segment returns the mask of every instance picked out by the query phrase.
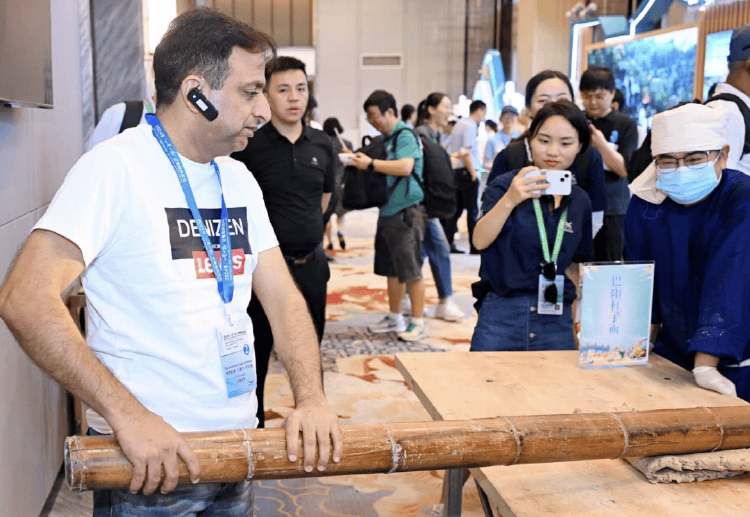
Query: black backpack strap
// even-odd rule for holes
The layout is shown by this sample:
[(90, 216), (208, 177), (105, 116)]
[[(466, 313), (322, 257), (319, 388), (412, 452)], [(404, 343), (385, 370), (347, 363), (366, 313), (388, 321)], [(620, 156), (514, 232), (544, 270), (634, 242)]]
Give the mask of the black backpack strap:
[(506, 156), (507, 172), (519, 170), (527, 165), (528, 163), (525, 141), (523, 139), (519, 140), (514, 140), (507, 145), (505, 149)]
[(736, 95), (729, 93), (720, 93), (708, 99), (707, 104), (716, 100), (722, 100), (735, 103), (740, 111), (745, 123), (745, 134), (742, 155), (746, 154), (750, 152), (750, 109), (741, 98)]
[(129, 128), (136, 127), (139, 123), (141, 119), (143, 110), (143, 101), (126, 101), (125, 103), (126, 107), (123, 119), (119, 132), (120, 133)]
[(582, 190), (587, 190), (589, 177), (588, 171), (589, 171), (591, 156), (591, 146), (588, 146), (585, 151), (576, 158), (574, 162), (576, 168), (578, 185)]
[[(416, 131), (408, 127), (404, 127), (392, 135), (394, 139), (394, 145), (396, 145), (396, 140), (399, 134), (404, 130), (412, 132), (416, 139), (418, 144), (423, 151), (424, 147), (420, 137), (416, 132)], [(415, 174), (416, 163), (415, 161), (415, 165), (412, 169), (410, 176), (413, 176), (422, 190), (423, 196), (427, 195), (423, 181)], [(407, 184), (407, 195), (409, 191), (410, 185), (411, 184)], [(424, 165), (425, 161), (423, 156), (423, 175), (424, 173)], [(408, 177), (409, 176), (404, 176), (400, 178)]]

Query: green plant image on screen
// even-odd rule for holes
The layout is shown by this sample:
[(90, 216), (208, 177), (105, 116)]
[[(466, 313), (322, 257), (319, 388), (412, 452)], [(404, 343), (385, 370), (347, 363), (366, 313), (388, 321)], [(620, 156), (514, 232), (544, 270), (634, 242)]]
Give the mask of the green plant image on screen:
[(639, 126), (650, 128), (653, 116), (680, 103), (692, 100), (698, 31), (697, 27), (689, 28), (637, 39), (592, 50), (588, 52), (588, 64), (610, 67), (615, 75), (616, 85), (624, 94), (625, 102), (624, 112), (634, 119)]

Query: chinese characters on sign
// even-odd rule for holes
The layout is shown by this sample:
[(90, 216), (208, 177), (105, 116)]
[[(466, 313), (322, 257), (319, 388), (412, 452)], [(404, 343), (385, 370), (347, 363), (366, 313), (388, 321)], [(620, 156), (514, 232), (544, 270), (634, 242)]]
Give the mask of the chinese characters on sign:
[(581, 291), (581, 331), (579, 341), (579, 365), (584, 368), (618, 367), (622, 366), (644, 364), (648, 362), (648, 338), (650, 329), (654, 266), (652, 261), (645, 263), (619, 263), (615, 264), (601, 263), (583, 264), (583, 285)]
[(610, 310), (611, 318), (611, 325), (609, 329), (610, 335), (619, 335), (618, 319), (620, 316), (620, 300), (622, 293), (622, 279), (620, 275), (612, 277), (611, 300)]

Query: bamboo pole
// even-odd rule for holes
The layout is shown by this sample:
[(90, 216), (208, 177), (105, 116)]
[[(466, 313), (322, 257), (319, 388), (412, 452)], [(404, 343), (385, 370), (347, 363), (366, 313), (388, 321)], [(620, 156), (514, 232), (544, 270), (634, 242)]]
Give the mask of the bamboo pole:
[[(698, 408), (616, 413), (502, 417), (478, 420), (393, 423), (341, 426), (344, 446), (340, 464), (330, 464), (324, 472), (305, 473), (300, 459), (293, 463), (288, 461), (284, 429), (251, 429), (183, 434), (200, 461), (202, 483), (231, 482), (247, 479), (271, 479), (480, 467), (487, 466), (588, 460), (700, 452), (750, 447), (750, 406)], [(132, 467), (111, 436), (68, 437), (65, 446), (65, 471), (70, 488), (76, 490), (128, 488), (132, 474)], [(179, 483), (190, 483), (184, 463), (179, 460)]]

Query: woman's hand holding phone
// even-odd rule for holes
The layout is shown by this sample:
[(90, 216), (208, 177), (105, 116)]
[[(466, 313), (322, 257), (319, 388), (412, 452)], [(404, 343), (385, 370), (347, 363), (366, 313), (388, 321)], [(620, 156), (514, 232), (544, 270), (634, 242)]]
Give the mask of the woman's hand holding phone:
[(546, 176), (541, 170), (539, 174), (526, 177), (529, 172), (535, 171), (539, 171), (539, 167), (530, 166), (521, 169), (514, 178), (507, 193), (509, 200), (516, 206), (527, 199), (539, 198), (542, 195), (537, 192), (551, 187), (546, 181)]

